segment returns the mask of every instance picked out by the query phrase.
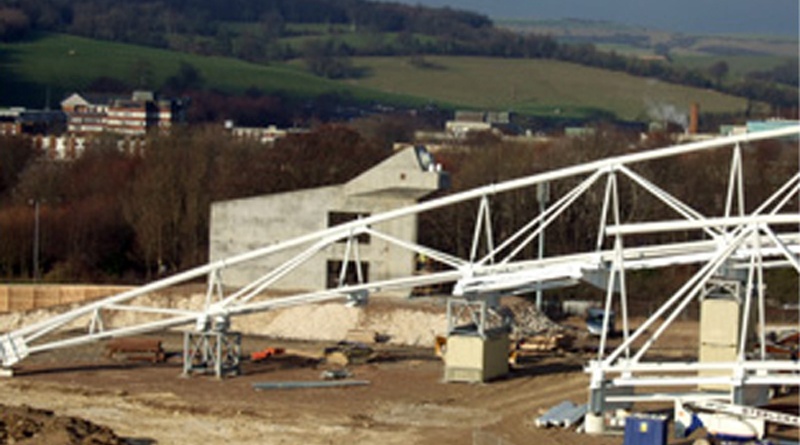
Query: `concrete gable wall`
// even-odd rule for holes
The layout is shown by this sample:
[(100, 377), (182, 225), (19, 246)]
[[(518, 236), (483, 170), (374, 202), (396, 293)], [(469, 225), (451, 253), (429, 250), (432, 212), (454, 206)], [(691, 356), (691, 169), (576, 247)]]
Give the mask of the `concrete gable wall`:
[(408, 147), (352, 180), (345, 185), (345, 193), (352, 196), (361, 195), (372, 195), (401, 196), (408, 199), (419, 199), (439, 189), (441, 172), (436, 171), (433, 165), (427, 170), (422, 167), (415, 147)]
[[(438, 188), (439, 172), (422, 170), (413, 148), (397, 154), (345, 185), (319, 188), (215, 203), (211, 206), (210, 261), (217, 261), (283, 241), (307, 235), (328, 228), (329, 212), (341, 212), (373, 215), (414, 204), (417, 198)], [(359, 256), (362, 262), (369, 262), (369, 281), (381, 280), (409, 276), (414, 270), (414, 253), (372, 237), (368, 244), (359, 244)], [(331, 245), (279, 281), (273, 288), (297, 290), (302, 289), (317, 290), (326, 288), (329, 261), (340, 261), (344, 258), (346, 244), (342, 242)], [(309, 244), (284, 253), (223, 271), (223, 283), (233, 286), (242, 286), (255, 280), (284, 263), (310, 246)], [(379, 224), (375, 229), (406, 241), (417, 241), (417, 216), (409, 216)]]

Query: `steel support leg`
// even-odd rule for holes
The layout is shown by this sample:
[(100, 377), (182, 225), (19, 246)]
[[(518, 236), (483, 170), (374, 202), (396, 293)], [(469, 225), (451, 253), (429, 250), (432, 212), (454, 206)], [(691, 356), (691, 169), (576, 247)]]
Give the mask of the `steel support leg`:
[(241, 334), (237, 332), (203, 331), (205, 332), (184, 332), (184, 359), (183, 374), (187, 375), (195, 373), (204, 374), (212, 373), (218, 378), (240, 374)]

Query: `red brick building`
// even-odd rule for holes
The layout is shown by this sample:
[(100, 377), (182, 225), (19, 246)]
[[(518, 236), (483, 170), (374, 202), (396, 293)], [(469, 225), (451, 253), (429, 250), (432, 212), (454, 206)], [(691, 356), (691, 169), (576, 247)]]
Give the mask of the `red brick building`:
[(128, 98), (105, 96), (73, 94), (61, 102), (62, 109), (67, 116), (67, 132), (74, 134), (84, 134), (106, 132), (117, 134), (133, 136), (142, 136), (154, 130), (163, 131), (168, 131), (179, 114), (177, 102), (170, 100), (159, 100), (152, 92), (136, 91)]

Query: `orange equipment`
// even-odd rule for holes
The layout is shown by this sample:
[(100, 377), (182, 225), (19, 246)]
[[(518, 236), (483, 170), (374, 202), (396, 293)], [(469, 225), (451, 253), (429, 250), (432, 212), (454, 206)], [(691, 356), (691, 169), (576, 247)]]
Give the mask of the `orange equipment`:
[(273, 356), (283, 354), (285, 349), (281, 348), (268, 347), (262, 350), (251, 353), (250, 359), (254, 362), (261, 361)]

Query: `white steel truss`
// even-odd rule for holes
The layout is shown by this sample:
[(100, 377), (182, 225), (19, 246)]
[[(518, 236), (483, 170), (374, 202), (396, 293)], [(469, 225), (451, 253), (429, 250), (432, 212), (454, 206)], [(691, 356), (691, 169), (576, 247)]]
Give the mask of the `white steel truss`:
[[(192, 325), (199, 332), (224, 330), (230, 317), (293, 306), (338, 300), (353, 304), (365, 304), (368, 295), (386, 290), (455, 283), (453, 294), (461, 299), (495, 301), (499, 294), (536, 291), (587, 282), (606, 289), (605, 309), (618, 305), (622, 321), (622, 343), (611, 351), (604, 332), (597, 357), (586, 366), (591, 376), (591, 408), (598, 413), (605, 403), (621, 399), (608, 390), (617, 387), (673, 387), (677, 390), (709, 383), (728, 385), (736, 391), (750, 384), (800, 385), (800, 363), (770, 359), (762, 352), (751, 358), (741, 349), (738, 360), (730, 363), (656, 362), (646, 360), (646, 353), (682, 311), (701, 294), (706, 285), (724, 269), (745, 270), (744, 314), (757, 313), (762, 327), (759, 334), (764, 345), (765, 299), (763, 281), (764, 268), (784, 267), (800, 273), (800, 212), (796, 206), (800, 187), (800, 159), (797, 171), (751, 212), (746, 212), (742, 147), (751, 142), (780, 139), (788, 149), (795, 149), (800, 125), (772, 130), (719, 138), (608, 158), (490, 185), (366, 217), (198, 267), (77, 308), (51, 318), (0, 334), (0, 364), (7, 369), (34, 353), (111, 338)], [(723, 215), (705, 215), (635, 171), (636, 165), (712, 150), (731, 150), (731, 164)], [(478, 208), (472, 248), (467, 259), (418, 243), (399, 240), (374, 228), (383, 222), (477, 200)], [(593, 187), (605, 183), (595, 249), (552, 256), (526, 257), (522, 251), (541, 242), (544, 232)], [(626, 271), (695, 264), (698, 271), (643, 323), (632, 331), (629, 322)], [(369, 282), (359, 270), (360, 258), (356, 238), (364, 233), (427, 257), (444, 266), (436, 272)], [(492, 197), (508, 192), (557, 184), (574, 184), (505, 239), (496, 240), (490, 210)], [(329, 246), (347, 240), (339, 287), (279, 297), (265, 296), (272, 285)], [(681, 219), (653, 221), (621, 221), (619, 184), (622, 180), (649, 193)], [(207, 296), (199, 307), (180, 309), (164, 307), (142, 297), (197, 279), (207, 279)], [(250, 284), (226, 294), (224, 271), (258, 259), (300, 251)], [(151, 315), (150, 321), (110, 326), (104, 321), (108, 312), (129, 311)], [(637, 241), (644, 235), (671, 233), (677, 231), (697, 231), (693, 241), (645, 243)], [(354, 263), (358, 279), (354, 284), (343, 283), (349, 261)], [(700, 370), (732, 369), (729, 377), (698, 374)], [(642, 399), (676, 398), (677, 392), (652, 392)]]

